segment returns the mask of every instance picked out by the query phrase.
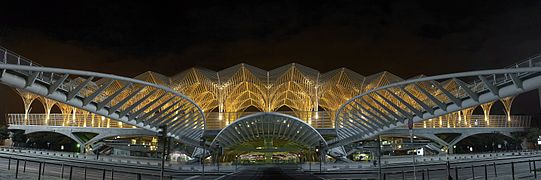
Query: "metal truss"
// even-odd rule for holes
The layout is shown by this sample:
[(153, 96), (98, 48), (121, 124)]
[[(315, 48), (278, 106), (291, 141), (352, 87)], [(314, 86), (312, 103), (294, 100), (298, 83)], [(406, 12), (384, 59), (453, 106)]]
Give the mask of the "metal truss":
[(188, 144), (199, 146), (198, 142), (202, 135), (205, 128), (205, 117), (202, 110), (196, 103), (186, 96), (166, 86), (141, 80), (101, 73), (55, 68), (42, 67), (35, 63), (5, 49), (0, 49), (0, 82), (9, 86), (29, 92), (96, 114), (149, 130), (156, 132), (160, 132), (160, 126), (168, 126), (168, 135)]
[[(328, 143), (334, 147), (373, 137), (382, 133), (408, 124), (408, 121), (418, 122), (494, 101), (523, 93), (541, 87), (541, 57), (538, 56), (509, 68), (493, 70), (475, 71), (425, 77), (420, 77), (383, 86), (365, 92), (349, 100), (339, 108), (335, 118), (335, 125), (338, 137)], [(469, 80), (471, 83), (464, 82)]]
[[(345, 102), (356, 95), (371, 89), (391, 83), (401, 81), (402, 79), (388, 72), (379, 73), (365, 77), (346, 68), (342, 68), (323, 73), (311, 68), (296, 63), (292, 63), (269, 71), (245, 64), (240, 64), (217, 72), (204, 69), (192, 68), (170, 78), (170, 87), (190, 97), (207, 112), (218, 112), (227, 114), (246, 111), (247, 108), (254, 107), (262, 112), (270, 112), (283, 111), (282, 107), (287, 107), (294, 112), (294, 116), (299, 118), (311, 125), (328, 124), (324, 128), (333, 128), (334, 122), (334, 112)], [(324, 121), (314, 113), (303, 113), (310, 112), (325, 111), (333, 113), (328, 123), (321, 123)], [(209, 124), (217, 124), (236, 120), (238, 116), (231, 119), (207, 118)]]
[(229, 148), (243, 143), (265, 138), (271, 138), (287, 140), (308, 148), (312, 148), (319, 145), (320, 141), (326, 147), (326, 142), (318, 131), (311, 126), (296, 117), (279, 113), (269, 112), (271, 113), (259, 113), (243, 117), (239, 119), (227, 127), (221, 130), (213, 141), (211, 147), (215, 146), (217, 142), (224, 148)]

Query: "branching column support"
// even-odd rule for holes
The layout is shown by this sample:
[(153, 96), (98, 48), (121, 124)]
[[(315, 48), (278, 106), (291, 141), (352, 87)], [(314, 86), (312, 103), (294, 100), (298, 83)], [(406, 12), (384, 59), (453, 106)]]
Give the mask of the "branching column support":
[[(457, 122), (458, 120), (457, 125), (460, 127), (462, 127), (463, 118), (462, 114), (464, 113), (462, 111), (458, 111), (456, 112), (457, 114)], [(464, 120), (465, 122), (465, 119)]]
[(37, 98), (38, 98), (38, 96), (29, 92), (19, 89), (15, 89), (16, 91), (19, 95), (22, 98), (25, 110), (24, 123), (28, 125), (28, 116), (31, 110), (31, 105), (33, 101)]
[(72, 108), (71, 123), (68, 123), (68, 125), (71, 124), (73, 124), (77, 125), (76, 120), (77, 108), (73, 107)]
[(82, 113), (82, 121), (83, 119), (82, 125), (83, 127), (87, 127), (87, 120), (89, 116), (90, 113), (87, 111), (81, 111)]
[(70, 115), (73, 108), (70, 106), (62, 103), (58, 103), (57, 106), (59, 106), (60, 109), (63, 116), (63, 121), (62, 126), (67, 126), (69, 123)]
[(506, 117), (508, 122), (512, 121), (511, 120), (511, 109), (512, 103), (515, 98), (515, 96), (508, 96), (510, 97), (506, 97), (501, 99), (500, 100), (504, 106), (504, 109), (507, 117)]
[(460, 122), (458, 121), (460, 117), (460, 111), (456, 111), (458, 112), (454, 112), (450, 114), (450, 116), (452, 119), (452, 128), (457, 128), (455, 127), (460, 126)]
[(477, 107), (470, 107), (472, 108), (465, 109), (461, 111), (463, 118), (462, 118), (464, 122), (465, 124), (466, 122), (466, 126), (471, 128), (472, 127), (471, 116), (472, 115), (474, 110)]
[(481, 104), (482, 110), (483, 108), (484, 118), (487, 128), (488, 127), (490, 126), (490, 112), (491, 108), (495, 101), (491, 101), (493, 102), (484, 103), (486, 104)]
[(52, 108), (56, 103), (56, 101), (43, 97), (40, 96), (38, 100), (41, 102), (44, 108), (46, 116), (44, 122), (45, 125), (48, 125), (49, 123), (51, 110)]
[(216, 91), (218, 103), (218, 116), (219, 121), (224, 121), (225, 118), (225, 125), (224, 127), (229, 125), (229, 117), (225, 117), (224, 119), (224, 86), (221, 81), (220, 78), (220, 76), (218, 72), (216, 72), (217, 80), (218, 81), (216, 85), (217, 85)]
[(95, 119), (96, 115), (93, 113), (91, 113), (91, 127), (95, 127)]
[[(316, 123), (319, 122), (319, 113), (318, 115), (319, 109), (319, 89), (318, 91), (319, 85), (319, 81), (320, 73), (318, 73), (317, 76), (316, 80), (314, 83), (314, 97), (312, 97), (313, 99), (313, 105), (314, 117)], [(310, 122), (307, 124), (309, 124), (314, 127), (315, 127), (311, 120), (313, 118), (311, 117), (309, 118)], [(318, 125), (321, 126), (322, 124)]]
[(446, 119), (446, 127), (449, 128), (451, 127), (451, 123), (452, 117), (453, 114), (450, 113), (445, 115)]

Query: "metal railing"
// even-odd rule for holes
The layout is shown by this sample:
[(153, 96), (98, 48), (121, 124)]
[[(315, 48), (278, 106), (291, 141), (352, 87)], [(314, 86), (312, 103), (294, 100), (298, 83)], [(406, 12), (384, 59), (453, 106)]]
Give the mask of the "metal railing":
[[(537, 55), (526, 59), (520, 62), (510, 66), (506, 67), (506, 69), (515, 68), (537, 67), (541, 67), (541, 55)], [(510, 76), (506, 74), (494, 74), (490, 75), (484, 76), (488, 81), (497, 86), (508, 83), (512, 83), (512, 80)], [(477, 79), (475, 81), (471, 82), (470, 83), (472, 90), (472, 91), (477, 92), (488, 90), (487, 88), (481, 80)], [(534, 73), (536, 72), (519, 72), (521, 73), (517, 73), (517, 77), (520, 77), (529, 75)], [(461, 91), (459, 91), (459, 97), (464, 98), (468, 96), (465, 92)]]
[[(449, 114), (413, 124), (415, 128), (496, 128), (507, 127), (526, 128), (530, 127), (532, 117), (524, 115), (512, 115), (508, 117), (507, 115), (490, 115), (487, 122), (484, 115), (471, 115), (458, 117), (456, 114)], [(52, 113), (47, 118), (47, 114), (7, 114), (8, 123), (12, 125), (66, 126), (75, 127), (115, 128), (133, 128), (133, 126), (114, 120), (97, 115), (85, 114), (71, 114), (67, 115)], [(333, 122), (334, 112), (326, 111), (315, 112), (311, 111), (305, 112), (283, 111), (279, 112), (297, 117), (316, 128), (332, 128)], [(239, 118), (256, 113), (256, 112), (220, 113), (216, 112), (206, 113), (207, 119), (207, 129), (222, 129)]]
[[(103, 116), (88, 114), (67, 114), (69, 115), (52, 113), (48, 116), (45, 114), (7, 114), (8, 123), (14, 125), (36, 125), (59, 126), (86, 127), (125, 128), (131, 128), (131, 125), (124, 124), (118, 121), (103, 117)], [(316, 128), (332, 128), (333, 123), (331, 121), (334, 112), (321, 111), (317, 112), (310, 111), (304, 112), (284, 111), (279, 113), (281, 113), (290, 115), (298, 118), (302, 120)], [(254, 114), (259, 112), (246, 112), (224, 113), (213, 112), (204, 114), (207, 116), (207, 129), (222, 129), (239, 118), (249, 115)]]
[[(0, 63), (6, 64), (19, 65), (29, 66), (44, 67), (39, 64), (32, 61), (9, 50), (0, 46)], [(40, 81), (50, 83), (54, 82), (63, 78), (61, 74), (50, 73), (48, 72), (39, 72), (38, 77), (37, 75), (36, 81)], [(68, 78), (59, 87), (59, 89), (67, 90), (71, 90), (72, 87), (68, 86), (68, 84), (73, 84), (69, 82), (72, 80)], [(33, 72), (29, 71), (17, 70), (14, 71), (20, 73), (27, 75), (31, 75)]]
[[(298, 118), (309, 124), (315, 128), (333, 128), (334, 122), (333, 118), (335, 112), (331, 111), (278, 111), (278, 113), (290, 115)], [(222, 113), (218, 112), (208, 112), (210, 113), (205, 113), (207, 122), (206, 121), (207, 129), (222, 129), (236, 120), (242, 117), (260, 112), (226, 112)]]
[(459, 118), (457, 115), (451, 114), (447, 115), (441, 116), (420, 122), (414, 124), (414, 128), (501, 128), (506, 127), (521, 128), (525, 128), (530, 127), (531, 123), (531, 116), (521, 115), (512, 115), (508, 117), (507, 115), (489, 115), (486, 119), (484, 115), (473, 115), (463, 116)]
[(11, 125), (26, 125), (49, 126), (58, 126), (81, 127), (109, 128), (131, 128), (135, 127), (124, 123), (101, 116), (88, 114), (74, 114), (67, 115), (61, 114), (53, 114), (48, 115), (46, 114), (27, 114), (29, 115), (21, 114), (7, 114), (8, 123)]

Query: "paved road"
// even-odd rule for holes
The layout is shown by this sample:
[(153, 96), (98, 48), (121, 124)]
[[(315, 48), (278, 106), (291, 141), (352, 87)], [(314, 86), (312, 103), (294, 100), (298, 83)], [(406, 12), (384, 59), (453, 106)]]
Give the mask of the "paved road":
[(242, 179), (251, 180), (295, 180), (299, 179), (306, 180), (318, 180), (322, 178), (297, 170), (297, 168), (293, 168), (274, 166), (264, 166), (266, 167), (261, 167), (250, 169), (246, 169), (239, 172), (230, 174), (223, 177), (220, 179), (231, 180), (244, 180)]
[[(21, 174), (22, 179), (36, 179), (39, 169), (39, 163), (33, 161), (46, 162), (42, 169), (45, 179), (59, 179), (62, 175), (62, 163), (65, 163), (63, 176), (67, 178), (71, 172), (74, 179), (85, 179), (85, 165), (86, 167), (86, 179), (102, 179), (104, 174), (102, 169), (106, 169), (105, 175), (106, 179), (111, 179), (113, 174), (115, 179), (137, 179), (139, 173), (142, 179), (159, 179), (158, 175), (159, 171), (147, 169), (139, 169), (131, 167), (121, 167), (108, 165), (92, 164), (87, 164), (80, 162), (70, 162), (40, 158), (40, 157), (27, 158), (26, 168), (25, 172)], [(511, 175), (514, 170), (517, 179), (533, 179), (533, 172), (529, 171), (535, 166), (526, 160), (537, 160), (536, 168), (541, 169), (541, 156), (515, 156), (505, 159), (483, 160), (451, 164), (451, 176), (455, 179), (485, 179), (485, 164), (488, 179), (512, 179)], [(220, 179), (277, 179), (281, 180), (292, 179), (319, 179), (319, 177), (327, 179), (378, 179), (377, 169), (364, 169), (342, 170), (331, 172), (327, 172), (320, 174), (316, 171), (309, 173), (300, 171), (298, 166), (259, 166), (224, 176)], [(419, 164), (415, 167), (417, 171), (416, 176), (420, 180), (424, 174), (425, 179), (446, 179), (447, 174), (446, 165), (441, 163), (437, 164)], [(382, 170), (386, 179), (402, 179), (403, 176), (407, 179), (414, 179), (412, 171), (413, 167), (408, 167), (408, 163), (395, 167), (387, 167)], [(7, 179), (2, 175), (9, 175), (5, 177), (14, 177), (16, 161), (11, 160), (11, 170), (8, 171), (8, 159), (4, 158), (0, 158), (0, 179)], [(173, 179), (200, 179), (199, 173), (167, 172), (166, 176), (174, 175)], [(206, 174), (205, 179), (216, 179), (222, 175), (217, 174)], [(19, 172), (24, 171), (24, 161), (19, 161)], [(71, 168), (70, 163), (79, 166)], [(510, 162), (527, 161), (519, 163), (512, 163)], [(454, 169), (458, 169), (458, 178), (456, 178), (457, 171)], [(110, 172), (114, 167), (115, 173)], [(497, 164), (495, 169), (493, 162)], [(402, 171), (406, 172), (402, 175)]]
[[(485, 179), (485, 164), (486, 166), (486, 173), (487, 179), (512, 179), (512, 174), (514, 170), (516, 179), (533, 179), (534, 173), (529, 169), (534, 169), (533, 161), (532, 163), (526, 162), (531, 159), (537, 161), (536, 166), (537, 170), (541, 168), (541, 157), (516, 157), (518, 158), (506, 159), (478, 161), (451, 164), (450, 174), (453, 179), (469, 180), (474, 179)], [(356, 170), (327, 172), (317, 175), (326, 179), (379, 179), (377, 169), (372, 169), (370, 170)], [(447, 175), (447, 171), (446, 164), (425, 164), (416, 166), (416, 178), (422, 180), (424, 175), (425, 179), (446, 179)], [(415, 179), (412, 166), (399, 166), (395, 167), (391, 167), (383, 168), (384, 179)], [(520, 161), (527, 161), (525, 162), (515, 163), (511, 164), (511, 162), (517, 162)], [(494, 161), (496, 164), (496, 168), (494, 168)], [(541, 179), (541, 174), (537, 177)]]
[[(159, 171), (154, 170), (136, 169), (129, 167), (122, 167), (106, 165), (102, 165), (78, 163), (59, 161), (37, 158), (27, 158), (26, 167), (23, 160), (19, 160), (19, 176), (22, 179), (37, 179), (41, 161), (42, 171), (42, 177), (47, 180), (52, 179), (59, 179), (63, 177), (67, 179), (70, 175), (70, 171), (74, 180), (82, 179), (93, 180), (102, 180), (104, 176), (104, 168), (105, 170), (105, 179), (109, 180), (112, 179), (124, 180), (131, 179), (137, 180), (139, 175), (144, 180), (159, 180)], [(11, 164), (7, 158), (0, 158), (0, 179), (14, 179), (11, 177), (15, 177), (16, 166), (17, 160), (11, 160)], [(199, 172), (189, 173), (181, 173), (165, 172), (166, 179), (187, 179), (199, 177)], [(212, 175), (207, 173), (206, 179), (214, 179), (223, 176), (218, 174)], [(73, 168), (70, 164), (76, 165)], [(8, 170), (8, 166), (10, 164), (10, 170)], [(64, 162), (65, 166), (61, 166)], [(114, 172), (110, 171), (114, 168)]]

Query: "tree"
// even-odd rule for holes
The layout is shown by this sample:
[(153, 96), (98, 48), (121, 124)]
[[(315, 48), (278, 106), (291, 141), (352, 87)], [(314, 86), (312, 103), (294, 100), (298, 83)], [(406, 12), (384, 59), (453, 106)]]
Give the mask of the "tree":
[(541, 129), (537, 128), (529, 128), (526, 136), (528, 142), (533, 143), (537, 143), (537, 141), (539, 137), (540, 135), (541, 137)]
[(26, 134), (25, 136), (24, 131), (20, 130), (16, 130), (12, 131), (13, 133), (12, 140), (15, 146), (21, 146), (25, 144), (27, 139)]
[(2, 143), (5, 139), (9, 139), (9, 131), (7, 127), (5, 126), (0, 126), (0, 144), (2, 144)]

